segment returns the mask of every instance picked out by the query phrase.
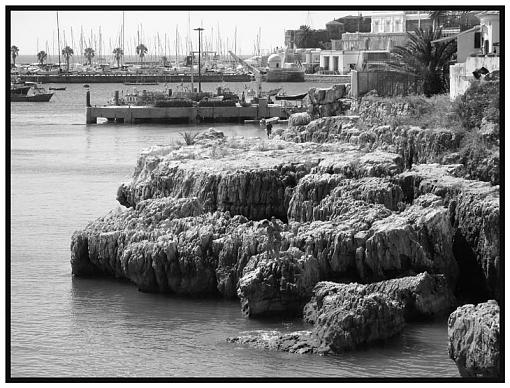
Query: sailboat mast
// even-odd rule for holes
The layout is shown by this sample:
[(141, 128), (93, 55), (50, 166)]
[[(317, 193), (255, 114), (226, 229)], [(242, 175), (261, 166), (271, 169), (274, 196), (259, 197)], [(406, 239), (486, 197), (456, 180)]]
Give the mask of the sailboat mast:
[(60, 49), (60, 44), (59, 31), (59, 27), (58, 10), (56, 14), (57, 16), (57, 46), (59, 62), (59, 74), (61, 71), (61, 66)]
[(178, 26), (176, 26), (176, 30), (175, 47), (175, 56), (176, 68), (178, 65)]
[(235, 26), (234, 44), (234, 54), (238, 55), (237, 54), (237, 26)]
[(124, 14), (124, 10), (122, 13), (122, 50), (123, 56), (122, 55), (123, 63), (124, 65), (124, 57), (125, 53), (124, 48), (124, 37), (125, 39), (124, 32), (124, 26), (125, 18), (124, 20), (125, 15)]

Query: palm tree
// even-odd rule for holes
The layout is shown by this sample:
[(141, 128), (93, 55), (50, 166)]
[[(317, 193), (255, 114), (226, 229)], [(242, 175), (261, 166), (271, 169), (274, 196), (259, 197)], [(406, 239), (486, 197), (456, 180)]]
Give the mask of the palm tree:
[(443, 42), (431, 43), (436, 40), (442, 37), (442, 29), (434, 30), (432, 26), (425, 30), (416, 29), (414, 33), (407, 33), (408, 39), (405, 46), (395, 46), (391, 53), (392, 61), (388, 64), (391, 69), (416, 75), (423, 80), (423, 92), (428, 97), (434, 94), (442, 93), (447, 90), (446, 74), (448, 73), (448, 69), (449, 63), (456, 51), (456, 40), (454, 39)]
[(90, 48), (85, 48), (84, 52), (84, 56), (87, 58), (89, 66), (90, 65), (92, 64), (92, 59), (95, 55), (95, 53), (94, 49), (89, 47)]
[(143, 62), (143, 59), (145, 55), (148, 51), (147, 47), (143, 44), (139, 44), (136, 48), (136, 52), (138, 56), (139, 55), (141, 61)]
[(40, 51), (37, 53), (37, 57), (40, 65), (42, 66), (47, 57), (47, 53), (44, 51)]
[(117, 62), (117, 67), (120, 67), (120, 60), (124, 54), (123, 50), (122, 49), (118, 47), (113, 50), (113, 53)]
[(166, 66), (168, 62), (168, 58), (165, 56), (164, 55), (161, 59), (164, 67), (166, 67)]
[(67, 67), (67, 72), (69, 72), (70, 63), (70, 57), (73, 56), (74, 52), (72, 48), (68, 46), (67, 46), (63, 49), (62, 50), (62, 54), (64, 57), (66, 61)]
[(10, 47), (11, 55), (13, 62), (13, 67), (15, 67), (15, 63), (16, 57), (17, 57), (19, 52), (19, 48), (16, 46), (14, 45)]

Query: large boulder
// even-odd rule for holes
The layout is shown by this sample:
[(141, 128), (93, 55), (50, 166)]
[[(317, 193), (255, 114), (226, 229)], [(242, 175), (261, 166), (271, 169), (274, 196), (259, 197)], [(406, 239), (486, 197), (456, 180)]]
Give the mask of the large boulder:
[(469, 304), (460, 307), (451, 314), (448, 323), (449, 355), (456, 363), (462, 376), (467, 377), (502, 377), (500, 346), (500, 308), (496, 301), (492, 300), (487, 302), (476, 305)]
[(353, 289), (347, 289), (340, 303), (336, 304), (334, 308), (325, 310), (318, 315), (313, 331), (318, 340), (320, 349), (324, 352), (331, 351), (335, 353), (358, 348), (376, 342), (383, 341), (400, 333), (403, 329), (405, 324), (403, 311), (400, 305), (392, 299), (380, 293), (367, 293)]
[(435, 317), (449, 312), (455, 307), (455, 299), (444, 275), (432, 275), (425, 272), (418, 275), (392, 279), (374, 283), (364, 284), (351, 283), (347, 284), (325, 281), (317, 283), (313, 291), (312, 299), (305, 305), (303, 312), (304, 320), (309, 323), (316, 323), (318, 318), (321, 313), (335, 308), (343, 303), (345, 298), (349, 298), (352, 292), (358, 292), (362, 295), (377, 293), (384, 295), (396, 301), (402, 306), (404, 314), (406, 320), (414, 320)]
[(242, 277), (239, 282), (238, 294), (241, 304), (242, 313), (248, 317), (279, 313), (296, 315), (300, 313), (303, 307), (310, 297), (314, 286), (320, 279), (317, 259), (307, 255), (295, 248), (280, 253), (279, 257), (275, 257), (266, 252), (260, 255), (252, 256), (244, 268)]

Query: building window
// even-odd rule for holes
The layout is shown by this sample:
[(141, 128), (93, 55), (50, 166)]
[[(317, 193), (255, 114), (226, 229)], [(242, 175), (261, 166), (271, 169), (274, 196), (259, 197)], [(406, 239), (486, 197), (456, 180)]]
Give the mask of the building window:
[(398, 18), (395, 22), (395, 32), (401, 32), (401, 22)]
[(391, 20), (387, 20), (385, 21), (384, 32), (391, 32)]
[(480, 48), (481, 46), (481, 33), (479, 32), (475, 32), (474, 35), (474, 48)]

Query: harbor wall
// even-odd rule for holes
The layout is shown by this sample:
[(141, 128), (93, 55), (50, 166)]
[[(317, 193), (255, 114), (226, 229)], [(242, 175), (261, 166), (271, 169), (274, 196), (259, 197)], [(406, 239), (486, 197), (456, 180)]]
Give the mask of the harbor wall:
[[(136, 82), (153, 83), (157, 82), (166, 83), (191, 82), (191, 75), (149, 75), (145, 76), (135, 75), (116, 75), (112, 74), (90, 75), (69, 75), (24, 75), (20, 76), (21, 80), (25, 82), (58, 83), (67, 83), (71, 84), (76, 83), (82, 84), (99, 83), (113, 83)], [(251, 82), (251, 76), (246, 74), (227, 75), (214, 74), (212, 75), (201, 75), (201, 82)], [(198, 82), (196, 74), (193, 81)]]
[(166, 122), (170, 121), (187, 122), (213, 121), (223, 122), (276, 117), (285, 119), (288, 116), (280, 105), (270, 104), (260, 104), (247, 107), (235, 106), (211, 107), (164, 107), (142, 106), (91, 106), (86, 108), (86, 124), (96, 124), (98, 118), (102, 118), (112, 121), (130, 124), (138, 122)]

